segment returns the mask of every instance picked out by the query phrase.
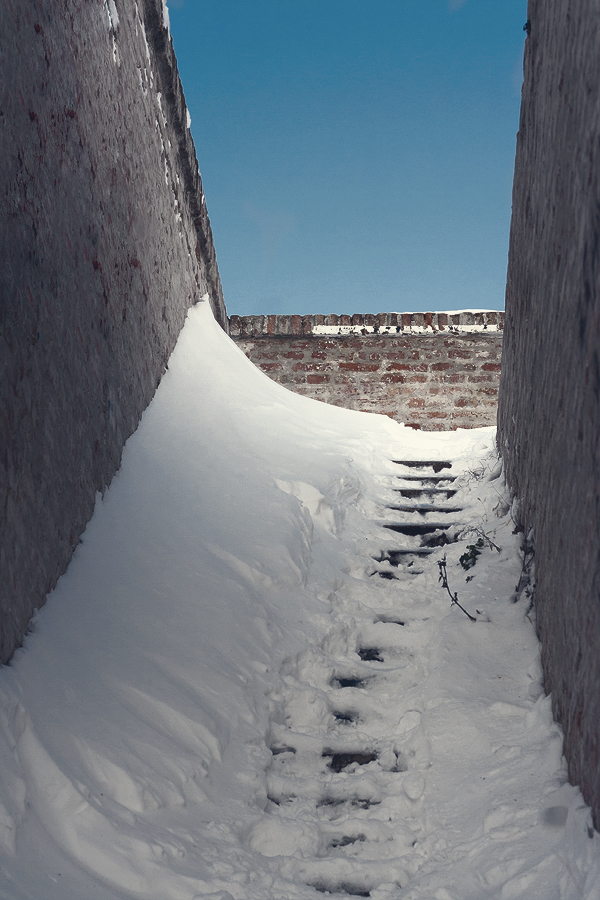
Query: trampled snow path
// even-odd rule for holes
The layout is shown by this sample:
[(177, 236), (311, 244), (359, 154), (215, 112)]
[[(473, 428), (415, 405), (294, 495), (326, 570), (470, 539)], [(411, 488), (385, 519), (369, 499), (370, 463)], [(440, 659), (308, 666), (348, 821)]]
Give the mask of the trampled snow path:
[[(400, 540), (381, 539), (379, 528), (369, 534), (371, 557), (330, 595), (331, 621), (317, 646), (303, 651), (282, 666), (283, 686), (272, 696), (266, 815), (250, 829), (250, 846), (275, 862), (273, 869), (289, 881), (304, 883), (327, 895), (381, 898), (542, 897), (564, 896), (541, 869), (552, 869), (566, 896), (578, 896), (586, 879), (565, 868), (560, 855), (548, 859), (552, 838), (565, 822), (574, 789), (555, 782), (560, 757), (559, 733), (540, 753), (538, 728), (549, 712), (541, 691), (537, 661), (528, 668), (525, 687), (512, 668), (533, 649), (533, 632), (522, 632), (518, 650), (505, 644), (516, 636), (497, 627), (524, 614), (484, 595), (472, 609), (475, 626), (454, 609), (452, 622), (440, 603), (433, 603), (439, 558), (465, 553), (465, 540), (455, 549), (449, 545), (460, 535), (477, 541), (482, 510), (473, 519), (472, 482), (495, 480), (500, 473), (486, 460), (477, 471), (454, 473), (452, 461), (395, 461), (398, 473), (380, 477), (381, 523)], [(482, 582), (488, 596), (495, 587), (490, 558)], [(465, 689), (468, 678), (476, 682), (477, 704)], [(505, 554), (495, 567), (512, 569)], [(492, 546), (479, 553), (494, 558)], [(446, 639), (439, 627), (451, 631)]]
[[(567, 783), (559, 731), (541, 686), (538, 646), (525, 597), (513, 602), (521, 567), (519, 544), (489, 429), (423, 436), (381, 417), (337, 409), (291, 394), (256, 371), (213, 322), (207, 303), (191, 312), (159, 391), (125, 450), (122, 469), (98, 506), (68, 571), (35, 621), (23, 648), (0, 674), (0, 899), (7, 900), (317, 900), (321, 896), (370, 896), (373, 900), (600, 899), (600, 842), (578, 790)], [(501, 551), (484, 547), (467, 573), (458, 562), (478, 535), (467, 527), (482, 528)], [(476, 622), (452, 605), (438, 582), (438, 560), (446, 554), (449, 585)]]

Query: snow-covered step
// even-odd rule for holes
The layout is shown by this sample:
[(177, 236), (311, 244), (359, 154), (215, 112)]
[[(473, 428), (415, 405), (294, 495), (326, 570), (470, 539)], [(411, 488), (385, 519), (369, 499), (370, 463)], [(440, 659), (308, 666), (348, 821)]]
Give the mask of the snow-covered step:
[(372, 675), (354, 675), (350, 674), (344, 675), (340, 674), (333, 677), (331, 683), (332, 687), (345, 690), (350, 689), (364, 689), (372, 678)]
[(423, 537), (434, 534), (439, 531), (445, 531), (449, 528), (457, 524), (456, 522), (429, 522), (425, 523), (395, 522), (396, 523), (385, 522), (383, 526), (407, 537)]
[(433, 475), (429, 474), (423, 475), (401, 474), (396, 474), (392, 477), (396, 479), (410, 482), (414, 482), (418, 481), (424, 483), (430, 484), (433, 486), (443, 483), (448, 483), (456, 481), (456, 476), (446, 474), (442, 475)]
[(443, 506), (432, 503), (422, 503), (411, 505), (389, 505), (385, 508), (395, 511), (425, 516), (432, 513), (449, 514), (456, 514), (462, 511), (463, 507), (451, 506)]
[(352, 767), (361, 766), (365, 766), (377, 761), (379, 754), (375, 751), (362, 748), (355, 750), (337, 750), (325, 748), (322, 754), (323, 758), (328, 759), (328, 766), (334, 772), (339, 773)]
[(457, 489), (451, 488), (428, 488), (420, 487), (416, 488), (393, 488), (392, 490), (407, 498), (424, 498), (424, 500), (436, 498), (441, 499), (444, 495), (448, 500), (457, 493)]
[(360, 647), (357, 652), (361, 660), (373, 662), (384, 662), (381, 649), (377, 647)]
[(452, 461), (446, 461), (435, 460), (431, 461), (410, 460), (392, 460), (393, 464), (401, 465), (413, 469), (420, 469), (431, 468), (436, 474), (444, 469), (448, 469), (452, 467)]
[(417, 546), (413, 547), (406, 547), (396, 548), (389, 550), (382, 551), (379, 558), (373, 557), (378, 562), (386, 561), (393, 566), (397, 566), (401, 564), (407, 565), (407, 557), (424, 557), (436, 552), (434, 548)]

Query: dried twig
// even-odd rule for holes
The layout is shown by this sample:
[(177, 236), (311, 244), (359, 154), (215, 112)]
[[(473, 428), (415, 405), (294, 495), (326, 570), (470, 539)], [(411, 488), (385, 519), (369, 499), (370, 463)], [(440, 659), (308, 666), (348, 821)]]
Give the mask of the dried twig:
[(496, 550), (497, 552), (501, 552), (501, 548), (491, 540), (488, 534), (480, 526), (467, 526), (458, 533), (458, 539), (470, 534), (475, 534), (482, 542), (481, 546), (486, 546), (491, 550)]
[(452, 594), (448, 584), (446, 564), (446, 555), (443, 559), (438, 561), (439, 570), (440, 572), (439, 581), (442, 585), (442, 587), (446, 589), (451, 599), (453, 605), (457, 605), (468, 617), (473, 622), (477, 622), (476, 618), (470, 615), (459, 602), (457, 593)]

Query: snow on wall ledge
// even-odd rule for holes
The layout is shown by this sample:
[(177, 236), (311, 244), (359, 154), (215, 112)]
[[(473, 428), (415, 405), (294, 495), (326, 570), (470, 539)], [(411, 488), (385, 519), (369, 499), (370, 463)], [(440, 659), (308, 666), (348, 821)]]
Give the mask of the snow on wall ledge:
[(382, 313), (375, 315), (306, 315), (230, 316), (229, 333), (250, 360), (275, 381), (296, 392), (338, 406), (387, 415), (416, 429), (439, 430), (495, 425), (501, 360), (504, 313), (493, 311), (462, 311), (455, 313)]
[(210, 228), (173, 47), (164, 25), (162, 0), (140, 0), (136, 3), (70, 0), (59, 3), (8, 0), (0, 5), (0, 31), (3, 37), (2, 103), (0, 137), (0, 201), (2, 205), (0, 253), (0, 505), (2, 512), (0, 565), (0, 662), (5, 662), (22, 639), (30, 617), (66, 567), (94, 505), (96, 491), (104, 490), (118, 467), (123, 446), (152, 397), (190, 307), (206, 295), (220, 324), (228, 326)]

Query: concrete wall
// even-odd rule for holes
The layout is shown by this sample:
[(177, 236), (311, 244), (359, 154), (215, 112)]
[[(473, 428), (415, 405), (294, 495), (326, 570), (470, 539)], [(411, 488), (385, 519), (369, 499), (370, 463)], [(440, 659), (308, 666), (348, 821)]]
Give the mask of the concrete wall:
[(21, 640), (34, 607), (40, 606), (68, 562), (93, 508), (95, 493), (104, 489), (119, 465), (122, 447), (153, 395), (189, 307), (207, 294), (218, 319), (226, 328), (226, 318), (208, 218), (174, 55), (162, 18), (162, 0), (4, 0), (0, 7), (1, 58), (0, 79), (0, 192), (1, 215), (0, 268), (0, 505), (2, 525), (0, 548), (0, 662), (6, 661)]
[(593, 0), (529, 0), (530, 31), (525, 48), (525, 76), (515, 174), (506, 307), (506, 320), (499, 408), (499, 442), (511, 488), (522, 501), (521, 514), (525, 529), (534, 528), (537, 585), (536, 612), (547, 691), (551, 691), (555, 716), (565, 729), (565, 748), (571, 780), (580, 785), (594, 812), (596, 829), (600, 827), (600, 63), (600, 6)]
[(229, 326), (231, 335), (252, 362), (277, 382), (294, 391), (334, 405), (387, 415), (414, 428), (426, 430), (443, 430), (495, 425), (502, 344), (503, 312), (449, 315), (441, 313), (392, 314), (341, 316), (271, 316), (231, 317)]

